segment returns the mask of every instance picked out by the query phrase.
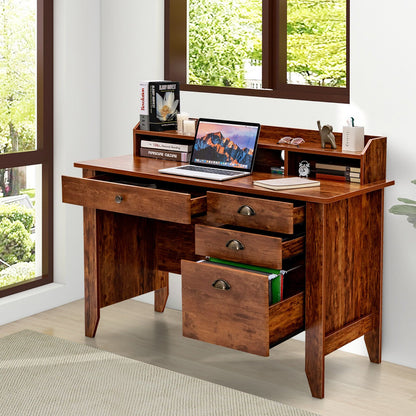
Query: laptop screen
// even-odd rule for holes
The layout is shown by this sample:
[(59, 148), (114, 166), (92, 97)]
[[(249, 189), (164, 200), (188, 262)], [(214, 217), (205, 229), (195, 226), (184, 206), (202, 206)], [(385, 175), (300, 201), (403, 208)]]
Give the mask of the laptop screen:
[(200, 118), (198, 124), (196, 131), (191, 163), (192, 164), (247, 171), (252, 171), (254, 162), (260, 128), (260, 124), (256, 123), (216, 120)]

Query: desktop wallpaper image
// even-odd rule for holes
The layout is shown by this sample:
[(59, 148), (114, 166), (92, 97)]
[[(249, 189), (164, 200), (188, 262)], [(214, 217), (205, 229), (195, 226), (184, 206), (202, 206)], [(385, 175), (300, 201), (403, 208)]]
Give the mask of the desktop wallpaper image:
[(193, 160), (197, 163), (204, 163), (209, 165), (245, 169), (249, 169), (252, 162), (257, 132), (257, 128), (253, 126), (235, 125), (229, 125), (218, 123), (201, 123), (199, 125), (197, 135), (195, 140)]

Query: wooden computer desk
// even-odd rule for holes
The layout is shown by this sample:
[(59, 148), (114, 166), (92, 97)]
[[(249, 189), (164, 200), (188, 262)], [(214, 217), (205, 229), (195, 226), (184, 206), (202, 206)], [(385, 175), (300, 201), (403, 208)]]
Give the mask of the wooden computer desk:
[[(305, 330), (305, 369), (312, 395), (321, 399), (324, 395), (324, 367), (326, 355), (364, 334), (370, 361), (381, 362), (381, 330), (384, 188), (394, 183), (386, 180), (386, 137), (366, 137), (364, 151), (351, 153), (342, 152), (340, 134), (336, 134), (337, 149), (322, 149), (317, 131), (262, 126), (254, 175), (221, 182), (159, 174), (158, 168), (172, 166), (177, 162), (138, 157), (141, 138), (162, 137), (186, 142), (192, 139), (172, 131), (163, 133), (142, 131), (136, 125), (133, 131), (133, 155), (74, 163), (83, 170), (83, 178), (62, 177), (63, 202), (84, 206), (85, 318), (85, 336), (94, 337), (100, 317), (100, 308), (155, 290), (155, 311), (163, 312), (168, 295), (168, 272), (182, 273), (183, 331), (185, 336), (265, 356), (273, 346)], [(332, 163), (360, 168), (360, 184), (322, 179), (320, 187), (275, 191), (253, 186), (253, 180), (272, 178), (270, 166), (281, 166), (283, 150), (285, 173), (297, 176), (299, 163), (305, 160), (311, 165), (313, 179), (316, 163)], [(301, 266), (293, 276), (286, 279), (283, 300), (269, 307), (267, 277), (251, 271), (237, 271), (225, 266), (196, 262), (209, 256), (280, 269), (294, 263)], [(298, 146), (276, 144), (280, 137), (304, 137), (306, 142)], [(211, 285), (218, 279), (223, 285), (221, 291)]]

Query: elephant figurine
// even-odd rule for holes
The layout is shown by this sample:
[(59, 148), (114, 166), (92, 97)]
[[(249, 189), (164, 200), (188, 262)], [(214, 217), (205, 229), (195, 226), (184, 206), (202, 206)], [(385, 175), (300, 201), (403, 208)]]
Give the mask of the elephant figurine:
[(321, 148), (325, 148), (326, 143), (329, 143), (333, 149), (337, 148), (334, 134), (333, 133), (333, 127), (329, 125), (325, 125), (321, 127), (321, 125), (320, 121), (317, 121), (318, 128), (320, 133), (321, 141)]

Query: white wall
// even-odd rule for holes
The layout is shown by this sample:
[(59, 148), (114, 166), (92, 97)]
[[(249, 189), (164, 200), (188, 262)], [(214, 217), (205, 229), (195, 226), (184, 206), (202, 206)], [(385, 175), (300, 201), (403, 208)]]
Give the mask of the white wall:
[[(416, 143), (413, 138), (416, 88), (413, 73), (416, 63), (416, 54), (410, 53), (409, 44), (414, 37), (414, 17), (416, 13), (416, 2), (397, 0), (393, 6), (390, 0), (351, 0), (351, 101), (350, 105), (249, 97), (217, 95), (187, 92), (181, 92), (181, 109), (197, 117), (201, 116), (249, 120), (271, 125), (316, 129), (316, 119), (331, 124), (340, 132), (347, 116), (353, 115), (358, 123), (364, 125), (368, 134), (386, 135), (388, 139), (388, 156), (387, 177), (395, 179), (396, 185), (385, 192), (384, 296), (383, 307), (383, 359), (416, 368), (415, 346), (416, 342), (416, 305), (414, 301), (416, 290), (416, 256), (412, 255), (415, 246), (416, 230), (403, 218), (387, 213), (387, 209), (396, 202), (398, 196), (416, 197), (416, 187), (409, 182), (416, 177)], [(102, 123), (102, 156), (131, 153), (132, 143), (132, 129), (138, 120), (137, 87), (141, 79), (163, 79), (163, 0), (148, 1), (126, 0), (102, 0), (102, 55), (101, 59)], [(167, 306), (180, 307), (180, 286), (176, 282)], [(365, 350), (360, 339), (348, 348), (361, 354)]]
[(83, 297), (83, 250), (82, 227), (82, 208), (62, 203), (61, 186), (61, 174), (80, 176), (79, 169), (73, 168), (73, 161), (97, 158), (100, 153), (100, 20), (100, 0), (54, 0), (54, 15), (55, 22), (54, 37), (54, 162), (55, 166), (54, 181), (54, 277), (56, 283), (0, 299), (0, 325), (5, 323), (55, 307)]

